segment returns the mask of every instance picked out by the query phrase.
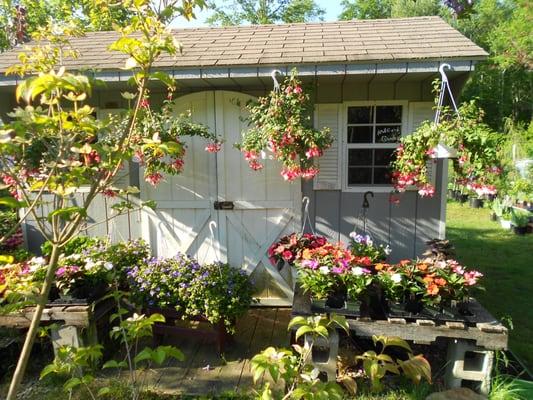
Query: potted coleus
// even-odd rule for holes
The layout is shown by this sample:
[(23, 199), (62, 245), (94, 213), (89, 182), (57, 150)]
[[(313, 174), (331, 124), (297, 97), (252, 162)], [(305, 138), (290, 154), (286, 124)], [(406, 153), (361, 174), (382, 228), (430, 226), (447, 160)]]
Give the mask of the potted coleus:
[(281, 174), (285, 180), (291, 181), (300, 177), (306, 179), (313, 178), (319, 171), (315, 162), (333, 142), (333, 137), (328, 129), (317, 130), (313, 128), (310, 116), (312, 115), (312, 105), (309, 94), (305, 93), (294, 69), (280, 86), (271, 91), (267, 96), (261, 98), (255, 103), (248, 104), (246, 108), (249, 113), (248, 120), (250, 127), (244, 134), (242, 142), (236, 145), (243, 153), (245, 159), (253, 170), (259, 170), (263, 168), (262, 159), (271, 158), (279, 161), (282, 165)]
[(223, 263), (216, 263), (201, 265), (194, 259), (181, 253), (171, 258), (151, 258), (129, 270), (128, 275), (132, 297), (137, 304), (146, 309), (149, 313), (162, 311), (173, 310), (181, 319), (196, 319), (207, 321), (212, 324), (223, 326), (227, 333), (234, 333), (236, 320), (244, 314), (250, 306), (253, 300), (253, 286), (249, 278), (244, 271)]
[(511, 212), (511, 223), (515, 234), (522, 235), (526, 234), (528, 225), (529, 224), (530, 214), (528, 211), (523, 210), (513, 209)]

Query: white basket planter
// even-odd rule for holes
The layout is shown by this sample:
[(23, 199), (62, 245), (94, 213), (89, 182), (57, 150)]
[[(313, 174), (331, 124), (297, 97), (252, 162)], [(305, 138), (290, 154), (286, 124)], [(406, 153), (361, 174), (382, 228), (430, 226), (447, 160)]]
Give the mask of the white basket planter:
[(508, 230), (511, 229), (511, 222), (510, 220), (500, 219), (500, 223), (502, 227), (503, 228)]

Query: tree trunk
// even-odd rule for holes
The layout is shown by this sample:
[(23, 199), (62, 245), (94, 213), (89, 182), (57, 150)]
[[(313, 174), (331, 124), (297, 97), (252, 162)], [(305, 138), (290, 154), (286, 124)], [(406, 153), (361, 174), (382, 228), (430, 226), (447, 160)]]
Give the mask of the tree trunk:
[(25, 341), (13, 376), (10, 385), (8, 394), (6, 400), (15, 400), (18, 388), (24, 376), (31, 352), (40, 324), (42, 314), (48, 300), (49, 293), (54, 280), (55, 273), (60, 252), (58, 245), (54, 243), (52, 250), (44, 283), (39, 296), (38, 303), (35, 309), (30, 326), (26, 335)]

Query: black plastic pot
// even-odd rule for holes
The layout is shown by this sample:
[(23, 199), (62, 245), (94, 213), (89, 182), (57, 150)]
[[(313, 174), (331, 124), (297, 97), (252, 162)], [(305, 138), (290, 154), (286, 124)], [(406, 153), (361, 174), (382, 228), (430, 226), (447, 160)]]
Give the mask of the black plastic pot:
[(525, 235), (527, 232), (528, 227), (527, 226), (523, 226), (519, 227), (518, 226), (514, 226), (513, 229), (514, 233), (518, 235)]
[(469, 205), (470, 203), (470, 207), (475, 208), (482, 208), (483, 206), (483, 199), (475, 198), (470, 198)]
[(337, 309), (339, 309), (344, 308), (347, 297), (346, 289), (344, 288), (339, 288), (334, 292), (328, 295), (325, 305), (330, 308)]
[(459, 194), (457, 198), (458, 201), (462, 203), (464, 203), (468, 201), (468, 195), (466, 194)]
[(418, 314), (423, 310), (424, 306), (422, 302), (420, 297), (416, 296), (409, 296), (405, 301), (405, 310), (410, 313), (414, 314)]
[(492, 221), (497, 221), (498, 219), (497, 215), (495, 215), (497, 214), (493, 212), (492, 214), (491, 212), (490, 219)]

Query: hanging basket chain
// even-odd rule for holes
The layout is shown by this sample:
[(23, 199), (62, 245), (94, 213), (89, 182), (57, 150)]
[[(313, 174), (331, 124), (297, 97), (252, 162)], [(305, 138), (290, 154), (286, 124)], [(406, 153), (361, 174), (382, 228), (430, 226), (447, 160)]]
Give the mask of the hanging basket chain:
[(271, 76), (274, 84), (273, 91), (277, 93), (280, 91), (280, 84), (277, 79), (276, 76), (277, 75), (283, 76), (283, 74), (280, 70), (276, 69), (272, 71)]
[(302, 202), (304, 205), (304, 215), (302, 221), (302, 226), (300, 234), (300, 236), (304, 234), (306, 226), (309, 226), (309, 228), (312, 234), (316, 236), (316, 233), (314, 229), (310, 218), (309, 211), (309, 207), (310, 201), (309, 197), (305, 196), (304, 196), (302, 200)]

